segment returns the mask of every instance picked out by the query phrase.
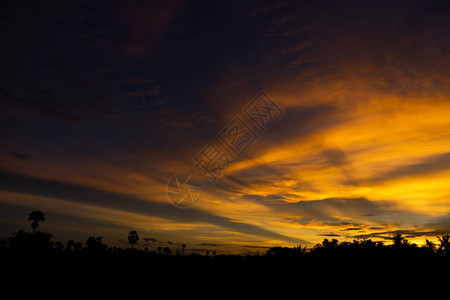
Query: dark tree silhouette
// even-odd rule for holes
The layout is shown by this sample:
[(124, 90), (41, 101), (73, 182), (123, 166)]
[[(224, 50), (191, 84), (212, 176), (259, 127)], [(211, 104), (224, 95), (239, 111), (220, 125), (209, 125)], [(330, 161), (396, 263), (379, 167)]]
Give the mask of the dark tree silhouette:
[(39, 225), (39, 222), (44, 222), (45, 220), (45, 215), (43, 212), (39, 211), (34, 211), (29, 214), (28, 221), (32, 221), (31, 226), (33, 230), (33, 232), (34, 234), (36, 230)]
[(81, 242), (78, 242), (74, 244), (74, 250), (77, 251), (81, 250), (83, 246)]
[(169, 247), (165, 247), (163, 250), (163, 253), (169, 255), (171, 254), (171, 249)]
[(324, 239), (323, 243), (322, 241), (322, 246), (327, 249), (334, 249), (338, 247), (339, 241), (336, 239), (332, 239), (330, 242), (328, 239)]
[(157, 251), (160, 255), (162, 253), (163, 249), (160, 245), (157, 249)]
[(286, 256), (284, 257), (293, 256), (298, 256), (304, 254), (306, 251), (306, 245), (303, 249), (299, 244), (298, 247), (288, 248), (290, 247), (284, 247), (278, 246), (269, 248), (266, 253), (267, 256)]
[(95, 237), (89, 237), (86, 242), (87, 250), (93, 252), (93, 253), (97, 253), (106, 252), (108, 248), (108, 246), (102, 242), (102, 237), (98, 237), (94, 238)]
[(435, 251), (436, 245), (434, 242), (430, 241), (427, 239), (426, 238), (426, 241), (425, 246), (424, 244), (422, 248), (424, 248), (427, 252), (432, 253)]
[(186, 248), (186, 244), (182, 244), (181, 246), (182, 250), (182, 251), (183, 256)]
[(59, 252), (62, 252), (64, 250), (64, 246), (61, 242), (57, 241), (57, 243), (56, 241), (54, 245), (55, 249)]
[(68, 251), (71, 251), (75, 244), (73, 240), (69, 240), (66, 244), (66, 248), (64, 248)]
[(305, 245), (302, 249), (301, 245), (297, 245), (299, 246), (293, 248), (295, 252), (297, 252), (298, 255), (302, 255), (302, 254), (306, 253), (306, 247)]
[(0, 251), (2, 251), (6, 249), (7, 249), (7, 241), (5, 240), (0, 240)]
[(447, 234), (446, 236), (438, 237), (440, 244), (438, 250), (439, 251), (445, 254), (446, 254), (450, 253), (450, 236)]
[(403, 234), (397, 233), (396, 235), (391, 238), (393, 242), (393, 247), (396, 248), (405, 248), (409, 246), (409, 241), (405, 239), (402, 235)]
[(383, 243), (381, 242), (375, 242), (370, 239), (366, 239), (368, 240), (357, 241), (353, 241), (353, 245), (357, 248), (365, 249), (366, 250), (370, 250), (374, 249), (378, 247), (381, 247)]
[[(98, 239), (97, 241), (97, 239), (93, 237), (89, 237), (86, 242), (86, 246), (89, 248), (95, 248), (97, 244)], [(101, 242), (101, 237), (100, 240)]]
[(16, 249), (20, 251), (34, 251), (49, 250), (53, 248), (53, 242), (50, 240), (54, 237), (50, 233), (42, 232), (37, 232), (33, 233), (25, 232), (24, 230), (20, 230), (11, 237), (7, 241), (9, 245), (12, 249)]
[(139, 239), (139, 237), (136, 231), (130, 231), (128, 236), (128, 240), (131, 245), (132, 250), (134, 246), (134, 244), (136, 244)]

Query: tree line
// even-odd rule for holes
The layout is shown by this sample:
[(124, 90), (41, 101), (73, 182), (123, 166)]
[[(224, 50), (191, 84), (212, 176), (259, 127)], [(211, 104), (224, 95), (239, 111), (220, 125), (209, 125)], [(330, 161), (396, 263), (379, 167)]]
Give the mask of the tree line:
[[(131, 248), (125, 249), (110, 247), (104, 243), (102, 237), (88, 237), (84, 245), (80, 242), (69, 240), (65, 245), (59, 241), (55, 242), (52, 241), (53, 237), (51, 233), (38, 231), (39, 224), (45, 221), (45, 214), (40, 211), (33, 211), (28, 216), (28, 221), (31, 221), (32, 232), (28, 232), (24, 230), (19, 230), (6, 240), (0, 241), (0, 249), (2, 252), (17, 253), (25, 252), (38, 253), (53, 253), (57, 254), (70, 253), (84, 253), (96, 255), (118, 254), (123, 253), (127, 254), (156, 255), (169, 255), (174, 254), (178, 256), (185, 256), (186, 243), (181, 245), (181, 252), (177, 250), (174, 253), (170, 247), (159, 247), (151, 251), (147, 248), (140, 250), (134, 247), (140, 239), (137, 231), (133, 230), (128, 233), (128, 242)], [(382, 256), (400, 254), (400, 255), (431, 256), (441, 256), (450, 257), (450, 236), (442, 234), (438, 239), (438, 244), (428, 240), (422, 246), (409, 242), (402, 234), (398, 233), (391, 237), (391, 244), (386, 244), (381, 241), (373, 241), (369, 239), (357, 240), (340, 242), (336, 239), (325, 239), (320, 243), (309, 249), (300, 245), (293, 247), (287, 247), (277, 246), (269, 248), (263, 255), (258, 254), (255, 256), (276, 257), (305, 257), (347, 255), (367, 255)], [(212, 251), (212, 256), (216, 256), (216, 251)], [(205, 256), (209, 256), (209, 251), (206, 251)]]

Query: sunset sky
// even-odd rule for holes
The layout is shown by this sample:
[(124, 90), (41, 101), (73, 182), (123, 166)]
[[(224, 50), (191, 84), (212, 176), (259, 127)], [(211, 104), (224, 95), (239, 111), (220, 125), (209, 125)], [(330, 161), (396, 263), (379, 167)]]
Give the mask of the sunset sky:
[[(5, 1), (1, 3), (0, 95), (0, 239), (6, 239), (19, 229), (31, 230), (27, 216), (33, 209), (46, 212), (46, 220), (38, 228), (53, 234), (55, 239), (64, 242), (70, 239), (84, 243), (89, 236), (102, 236), (109, 246), (126, 247), (128, 231), (136, 230), (141, 238), (137, 247), (153, 249), (168, 246), (177, 251), (183, 242), (191, 252), (254, 253), (275, 245), (314, 245), (325, 238), (351, 241), (357, 237), (384, 241), (395, 232), (402, 232), (410, 241), (420, 244), (450, 230), (450, 1), (422, 1)], [(197, 166), (194, 158), (212, 140), (219, 142), (220, 132), (239, 116), (259, 137), (237, 156), (214, 182)], [(167, 195), (168, 182), (176, 173), (192, 174), (201, 181), (202, 194), (193, 207), (181, 208), (172, 205)], [(262, 89), (285, 113), (269, 122), (265, 133), (247, 118), (243, 110)]]

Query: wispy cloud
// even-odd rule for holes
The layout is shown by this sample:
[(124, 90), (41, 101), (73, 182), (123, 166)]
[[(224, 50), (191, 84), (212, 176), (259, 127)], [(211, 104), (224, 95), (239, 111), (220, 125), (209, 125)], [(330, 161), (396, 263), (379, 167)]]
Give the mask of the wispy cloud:
[[(378, 175), (376, 175), (370, 178), (362, 179), (358, 179), (358, 184), (373, 184), (405, 178), (418, 177), (422, 176), (426, 176), (430, 174), (434, 174), (445, 171), (450, 170), (450, 153), (446, 153), (442, 154), (435, 154), (425, 158), (421, 160), (421, 162), (409, 164), (398, 166), (393, 169)], [(355, 183), (352, 180), (350, 183), (351, 184)]]

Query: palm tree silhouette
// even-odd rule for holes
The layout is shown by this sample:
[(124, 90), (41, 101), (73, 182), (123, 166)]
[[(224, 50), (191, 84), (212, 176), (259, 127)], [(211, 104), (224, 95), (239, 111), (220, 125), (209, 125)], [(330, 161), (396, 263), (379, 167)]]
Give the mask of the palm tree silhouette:
[(303, 249), (302, 247), (299, 243), (298, 247), (295, 247), (294, 245), (294, 251), (299, 255), (305, 254), (306, 252), (306, 248), (307, 248), (305, 245)]
[(440, 243), (439, 248), (438, 250), (446, 254), (449, 253), (450, 253), (450, 236), (447, 234), (446, 236), (438, 237)]
[(39, 222), (44, 222), (45, 220), (45, 215), (43, 212), (39, 211), (34, 211), (29, 214), (28, 221), (32, 221), (31, 226), (33, 230), (33, 232), (34, 234), (36, 230), (39, 225)]
[(186, 249), (186, 244), (183, 244), (181, 245), (182, 249), (182, 253), (184, 256), (185, 247)]
[(435, 251), (435, 247), (436, 247), (435, 243), (426, 239), (426, 242), (424, 246), (422, 247), (424, 248), (428, 251), (432, 253), (433, 252)]
[(128, 240), (131, 245), (132, 250), (134, 246), (139, 239), (139, 237), (136, 231), (130, 231), (128, 236)]
[(397, 233), (396, 235), (391, 238), (393, 242), (393, 247), (397, 248), (408, 247), (409, 245), (409, 241), (405, 239), (402, 235), (403, 234)]

